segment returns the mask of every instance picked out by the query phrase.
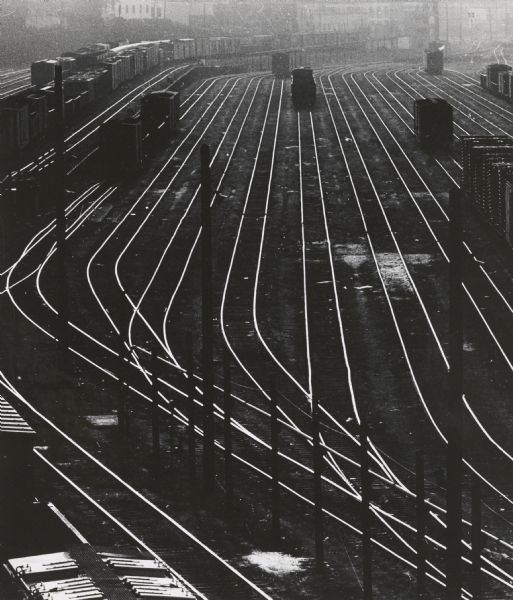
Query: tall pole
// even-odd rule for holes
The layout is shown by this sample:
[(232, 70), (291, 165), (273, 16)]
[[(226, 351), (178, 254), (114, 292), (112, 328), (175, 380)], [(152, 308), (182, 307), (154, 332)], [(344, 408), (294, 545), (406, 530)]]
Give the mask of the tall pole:
[(186, 338), (186, 361), (187, 379), (188, 411), (188, 442), (189, 468), (192, 494), (194, 501), (196, 498), (195, 488), (196, 486), (196, 460), (195, 437), (195, 416), (194, 393), (194, 367), (192, 343), (192, 335), (188, 331)]
[(230, 360), (227, 350), (225, 348), (223, 357), (224, 375), (224, 434), (225, 456), (225, 478), (226, 500), (226, 510), (228, 518), (231, 517), (233, 509), (233, 467), (232, 444), (232, 423), (233, 399), (231, 389), (231, 383)]
[(460, 425), (462, 416), (462, 369), (463, 323), (462, 313), (463, 303), (462, 272), (462, 244), (461, 199), (460, 191), (454, 187), (450, 190), (450, 224), (449, 228), (450, 272), (449, 349), (449, 411), (447, 474), (447, 579), (446, 596), (447, 600), (455, 600), (461, 598), (462, 574), (462, 466)]
[(64, 141), (64, 103), (62, 65), (56, 65), (54, 85), (55, 93), (55, 193), (56, 241), (57, 281), (56, 287), (58, 296), (58, 311), (61, 342), (64, 350), (69, 346), (69, 331), (68, 324), (69, 316), (67, 274), (66, 269), (66, 234), (65, 211), (65, 184)]
[(362, 531), (363, 543), (362, 547), (363, 561), (363, 582), (364, 600), (372, 600), (373, 596), (372, 581), (372, 553), (371, 530), (370, 493), (371, 488), (370, 477), (370, 465), (368, 451), (369, 447), (368, 440), (368, 428), (366, 422), (362, 421), (360, 428), (360, 453), (361, 475), (361, 499)]
[(324, 542), (323, 521), (322, 488), (322, 477), (323, 449), (321, 448), (319, 410), (318, 402), (313, 398), (312, 403), (313, 445), (314, 497), (314, 517), (315, 539), (316, 561), (317, 567), (320, 568), (324, 566)]
[(481, 555), (483, 548), (482, 519), (481, 512), (481, 490), (479, 478), (474, 475), (472, 479), (472, 533), (471, 568), (472, 576), (471, 591), (474, 600), (482, 600), (481, 570)]
[(425, 495), (424, 468), (424, 456), (423, 452), (419, 450), (416, 454), (416, 516), (417, 532), (416, 536), (417, 542), (417, 598), (420, 600), (425, 598), (426, 570), (426, 556), (425, 545), (426, 523)]
[(208, 145), (204, 144), (201, 147), (201, 223), (202, 231), (201, 235), (202, 247), (202, 361), (204, 418), (203, 473), (204, 487), (206, 491), (212, 491), (214, 483), (214, 451), (213, 388), (213, 312), (212, 283), (212, 249), (211, 210), (210, 205), (212, 197), (210, 163), (210, 150)]
[(126, 361), (128, 357), (125, 344), (125, 337), (128, 325), (126, 301), (122, 290), (119, 296), (119, 327), (118, 346), (119, 350), (118, 387), (118, 410), (117, 408), (119, 434), (125, 434), (127, 426), (127, 415), (126, 396), (128, 388), (126, 382), (129, 368)]
[(280, 528), (281, 514), (279, 479), (279, 435), (278, 412), (278, 406), (276, 386), (276, 378), (274, 375), (271, 379), (270, 399), (271, 403), (271, 464), (272, 486), (272, 514), (271, 518), (272, 524), (272, 535), (274, 543), (279, 543), (281, 534)]
[(159, 368), (157, 352), (155, 348), (152, 353), (152, 394), (153, 398), (152, 407), (152, 452), (154, 461), (158, 465), (160, 461), (160, 443), (159, 400), (159, 385), (158, 381), (159, 375)]

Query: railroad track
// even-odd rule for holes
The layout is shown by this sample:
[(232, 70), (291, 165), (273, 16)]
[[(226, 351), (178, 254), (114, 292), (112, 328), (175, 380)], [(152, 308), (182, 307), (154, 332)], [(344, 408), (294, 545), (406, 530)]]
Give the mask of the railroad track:
[(30, 73), (26, 71), (19, 71), (11, 74), (7, 74), (0, 76), (0, 99), (4, 98), (21, 90), (25, 89), (30, 86)]
[[(412, 368), (412, 377), (414, 377), (414, 372), (417, 373), (417, 374), (423, 372), (419, 369)], [(401, 336), (400, 329), (398, 329), (398, 333), (400, 337), (401, 340), (403, 340), (404, 332)], [(381, 235), (380, 237), (379, 234), (375, 233), (377, 234), (373, 234), (373, 237), (376, 237), (376, 239), (380, 239)], [(375, 130), (375, 134), (381, 142), (381, 138), (380, 138), (378, 133)], [(364, 134), (362, 133), (361, 132), (360, 137), (364, 138)], [(357, 103), (356, 96), (353, 95), (354, 98)], [(382, 195), (385, 193), (380, 191), (380, 195)], [(407, 328), (406, 328), (402, 330), (404, 331), (402, 332), (407, 331)], [(347, 97), (346, 96), (346, 101), (350, 100)], [(364, 112), (363, 108), (361, 108), (362, 112)], [(376, 197), (379, 198), (379, 197), (376, 193)], [(353, 78), (351, 75), (351, 80), (353, 80)], [(352, 109), (348, 108), (348, 113), (350, 109), (351, 110)], [(361, 107), (361, 103), (359, 106)], [(368, 232), (368, 228), (366, 228), (367, 230)], [(370, 180), (370, 175), (369, 178)], [(400, 342), (403, 343), (405, 342)], [(422, 395), (421, 398), (422, 400)], [(427, 409), (427, 404), (426, 407)]]
[[(286, 414), (282, 414), (283, 419), (288, 423), (289, 428), (284, 436), (288, 444), (294, 444), (294, 448), (297, 448), (298, 457), (296, 466), (302, 470), (308, 471), (310, 458), (308, 441), (305, 437), (308, 426), (308, 417), (309, 399), (312, 395), (312, 388), (303, 382), (315, 381), (323, 373), (329, 371), (329, 362), (327, 358), (322, 356), (322, 336), (320, 327), (325, 327), (331, 329), (330, 323), (337, 320), (331, 314), (328, 321), (323, 320), (322, 313), (312, 315), (311, 311), (305, 310), (300, 320), (301, 324), (299, 331), (307, 332), (304, 335), (309, 338), (309, 342), (302, 342), (305, 344), (301, 352), (305, 357), (310, 353), (310, 358), (303, 359), (307, 369), (300, 364), (292, 366), (286, 364), (282, 355), (280, 358), (280, 345), (275, 342), (272, 338), (273, 328), (272, 324), (260, 316), (267, 310), (267, 304), (262, 302), (260, 295), (262, 286), (267, 285), (273, 276), (272, 271), (270, 271), (270, 260), (272, 256), (271, 245), (266, 240), (267, 236), (271, 236), (271, 231), (279, 231), (279, 224), (277, 228), (276, 226), (279, 222), (279, 213), (273, 212), (274, 206), (270, 200), (276, 198), (276, 190), (273, 186), (272, 178), (274, 161), (279, 161), (279, 164), (286, 162), (283, 145), (288, 137), (283, 134), (283, 132), (279, 133), (279, 126), (280, 118), (285, 118), (283, 115), (280, 117), (280, 107), (282, 102), (276, 93), (269, 95), (269, 107), (273, 105), (271, 121), (267, 123), (264, 121), (262, 128), (263, 136), (269, 135), (268, 132), (273, 131), (274, 125), (274, 137), (270, 136), (270, 138), (265, 140), (266, 150), (255, 159), (255, 182), (257, 186), (268, 190), (268, 194), (267, 198), (258, 197), (255, 190), (253, 193), (249, 187), (248, 196), (251, 201), (251, 206), (259, 202), (261, 208), (254, 213), (243, 210), (242, 218), (247, 218), (251, 217), (257, 222), (253, 224), (248, 236), (248, 240), (244, 241), (244, 249), (249, 243), (253, 249), (253, 256), (258, 256), (256, 271), (256, 277), (251, 277), (252, 285), (245, 293), (244, 310), (239, 313), (234, 313), (239, 324), (246, 329), (249, 335), (253, 330), (253, 335), (256, 335), (254, 349), (248, 351), (247, 345), (239, 334), (235, 337), (230, 328), (226, 327), (228, 320), (222, 323), (222, 331), (224, 339), (232, 348), (234, 352), (233, 358), (235, 359), (237, 372), (236, 381), (239, 386), (248, 385), (248, 381), (257, 391), (251, 390), (251, 397), (256, 402), (254, 411), (259, 414), (263, 421), (260, 424), (244, 415), (244, 421), (241, 420), (240, 426), (251, 427), (250, 431), (257, 436), (261, 436), (263, 442), (267, 439), (263, 436), (263, 431), (268, 425), (268, 414), (263, 413), (267, 407), (268, 373), (270, 367), (279, 370), (280, 376), (285, 382), (282, 389), (284, 394), (287, 398), (291, 399), (291, 403), (287, 407)], [(332, 182), (333, 186), (323, 185), (319, 186), (319, 181), (326, 181), (327, 178), (322, 176), (322, 168), (319, 163), (319, 154), (329, 159), (329, 150), (321, 142), (316, 134), (316, 128), (322, 128), (322, 123), (315, 113), (313, 116), (304, 114), (300, 116), (299, 122), (293, 123), (295, 130), (294, 142), (298, 135), (301, 135), (301, 152), (309, 159), (301, 161), (299, 156), (298, 166), (300, 163), (305, 172), (300, 175), (301, 179), (300, 185), (295, 184), (297, 190), (302, 189), (303, 200), (302, 205), (303, 218), (300, 219), (299, 223), (303, 223), (303, 227), (298, 226), (294, 234), (284, 233), (290, 237), (285, 239), (284, 245), (289, 245), (294, 238), (299, 244), (298, 249), (292, 251), (286, 247), (288, 261), (292, 257), (299, 258), (300, 262), (299, 273), (303, 272), (303, 276), (299, 278), (300, 286), (298, 290), (299, 298), (297, 302), (297, 306), (304, 306), (308, 307), (308, 298), (312, 304), (315, 298), (315, 305), (327, 306), (330, 300), (337, 300), (341, 294), (344, 284), (350, 276), (348, 267), (341, 268), (337, 262), (336, 269), (328, 268), (330, 250), (333, 250), (334, 244), (328, 244), (323, 248), (315, 248), (316, 254), (310, 254), (309, 241), (313, 242), (318, 241), (318, 238), (323, 236), (327, 239), (331, 238), (330, 230), (335, 229), (334, 239), (338, 242), (343, 234), (344, 228), (336, 221), (339, 216), (339, 212), (335, 203), (338, 191), (335, 186), (335, 181)], [(183, 350), (180, 351), (180, 344), (175, 344), (172, 348), (169, 338), (174, 335), (176, 339), (176, 336), (174, 324), (176, 319), (169, 319), (174, 302), (179, 301), (182, 307), (194, 293), (194, 289), (189, 280), (189, 286), (184, 291), (180, 291), (179, 300), (174, 300), (175, 294), (182, 283), (183, 277), (178, 270), (178, 274), (173, 276), (174, 284), (170, 301), (163, 304), (166, 309), (166, 316), (162, 321), (154, 317), (160, 304), (162, 304), (160, 300), (152, 299), (150, 304), (144, 304), (139, 300), (145, 296), (147, 288), (133, 288), (128, 290), (131, 296), (132, 310), (132, 317), (129, 332), (129, 336), (131, 336), (130, 347), (135, 348), (139, 345), (144, 347), (145, 335), (149, 333), (154, 337), (160, 338), (161, 331), (169, 332), (162, 338), (163, 344), (162, 349), (166, 351), (167, 355), (165, 360), (170, 362), (166, 372), (174, 372), (179, 374), (183, 364)], [(340, 481), (344, 481), (344, 476), (347, 480), (347, 474), (351, 468), (353, 473), (358, 472), (358, 462), (354, 458), (357, 452), (357, 446), (342, 426), (341, 420), (351, 415), (353, 419), (357, 418), (361, 410), (361, 406), (356, 406), (356, 416), (354, 413), (355, 406), (350, 406), (350, 394), (346, 391), (346, 395), (344, 401), (345, 407), (340, 406), (341, 402), (337, 401), (332, 397), (339, 391), (342, 384), (337, 385), (339, 386), (334, 386), (333, 392), (326, 390), (326, 400), (322, 403), (325, 410), (323, 418), (323, 433), (326, 437), (326, 443), (332, 451), (326, 457), (330, 481), (326, 481), (328, 487), (334, 484), (341, 485)], [(385, 544), (381, 539), (385, 540), (388, 543), (394, 536), (402, 553), (407, 546), (408, 539), (412, 539), (413, 532), (410, 527), (409, 531), (404, 532), (405, 522), (411, 522), (412, 518), (410, 510), (399, 502), (404, 502), (404, 496), (401, 500), (401, 494), (398, 494), (397, 506), (394, 498), (394, 507), (393, 516), (400, 521), (395, 521), (381, 512), (378, 517), (375, 512), (377, 521), (384, 529), (385, 533), (383, 538), (376, 538), (380, 543)], [(78, 336), (75, 341), (80, 340), (80, 346), (77, 345), (77, 349), (80, 348), (80, 353), (87, 358), (94, 355), (93, 348), (98, 352), (98, 340), (102, 339), (101, 343), (108, 347), (109, 345), (114, 346), (112, 343), (112, 330), (116, 328), (116, 318), (111, 319), (107, 313), (112, 314), (115, 309), (115, 301), (109, 291), (108, 301), (101, 301), (100, 309), (106, 311), (105, 314), (111, 322), (111, 327), (105, 332), (102, 338), (99, 333), (95, 333), (87, 343), (87, 349), (84, 343), (84, 334), (91, 336), (89, 324), (87, 324), (87, 330), (82, 326), (82, 331), (77, 331)], [(351, 157), (351, 161), (346, 166), (348, 172), (344, 175), (358, 182), (358, 189), (351, 192), (356, 195), (359, 194), (362, 198), (360, 210), (364, 207), (369, 220), (377, 228), (380, 222), (380, 212), (374, 212), (370, 205), (369, 199), (364, 197), (372, 194), (372, 186), (365, 188), (365, 181), (370, 179), (363, 169), (358, 166), (358, 161)], [(135, 394), (134, 388), (138, 388), (139, 398), (143, 398), (146, 394), (146, 400), (150, 399), (148, 390), (142, 386), (148, 383), (151, 378), (151, 374), (148, 370), (149, 358), (148, 354), (138, 350), (133, 356), (133, 372), (137, 373), (137, 378), (133, 380), (132, 391)], [(382, 454), (379, 448), (373, 448), (373, 458), (375, 462), (378, 473), (381, 477), (390, 477), (389, 481), (379, 479), (384, 483), (378, 484), (376, 479), (376, 487), (384, 492), (389, 492), (390, 481), (399, 487), (398, 482), (401, 479), (396, 475), (394, 481), (393, 476), (393, 470), (386, 456)], [(333, 87), (327, 91), (323, 85), (323, 90), (326, 94), (326, 106), (331, 107), (330, 114), (325, 114), (324, 119), (328, 118), (328, 123), (332, 125), (339, 135), (338, 140), (340, 142), (347, 137), (347, 132), (337, 129), (341, 122), (339, 117), (334, 118), (340, 105), (338, 98), (340, 91)], [(372, 285), (376, 285), (378, 288), (381, 283), (385, 293), (380, 299), (376, 313), (376, 320), (379, 321), (384, 311), (388, 310), (389, 306), (392, 302), (390, 298), (390, 294), (387, 295), (386, 290), (387, 285), (391, 285), (389, 281), (379, 282), (379, 276), (380, 270), (378, 265), (374, 273), (371, 269), (369, 274), (362, 273), (361, 283), (365, 286), (365, 282), (369, 280), (370, 275), (372, 278)], [(262, 470), (259, 462), (258, 457), (255, 453), (255, 448), (250, 445), (248, 450), (248, 434), (237, 428), (233, 428), (238, 438), (238, 451), (251, 459), (248, 468), (255, 470)], [(358, 228), (357, 219), (352, 218), (351, 225), (352, 231), (361, 238), (366, 234), (371, 252), (367, 249), (361, 251), (364, 256), (367, 261), (373, 254), (372, 247), (377, 238), (383, 237), (381, 234), (369, 238), (369, 230), (366, 226)], [(194, 246), (198, 236), (194, 233), (190, 237), (190, 246), (191, 250), (188, 249), (186, 239), (177, 246), (177, 253), (183, 257), (188, 257), (185, 261), (185, 272), (189, 264), (194, 265)], [(100, 365), (106, 370), (105, 375), (116, 378), (115, 374), (118, 369), (115, 358), (116, 351), (112, 347), (108, 350), (104, 347), (104, 351), (111, 356), (111, 362)], [(341, 457), (337, 455), (336, 446), (331, 440), (338, 440), (342, 438), (344, 439), (342, 450), (338, 450), (338, 454), (342, 454), (348, 451), (348, 447), (352, 449), (353, 454), (348, 457), (356, 463), (349, 467), (341, 461)], [(284, 485), (293, 489), (289, 493), (293, 494), (297, 501), (305, 502), (305, 499), (298, 498), (298, 494), (303, 495), (307, 500), (311, 491), (309, 484), (304, 486), (298, 485), (295, 490), (295, 495), (292, 484), (286, 483), (284, 480)], [(318, 256), (323, 265), (322, 278), (316, 281), (317, 277), (308, 272), (307, 267), (313, 263), (313, 256)], [(241, 257), (237, 266), (237, 278), (238, 282), (245, 277), (256, 268), (245, 263)], [(218, 288), (224, 287), (226, 293), (234, 294), (232, 302), (235, 303), (237, 292), (239, 288), (234, 287), (230, 290), (230, 274), (226, 278), (220, 277), (217, 284)], [(346, 92), (343, 97), (347, 102), (350, 118), (354, 119), (360, 109), (352, 99), (351, 101), (352, 96)], [(347, 334), (344, 330), (347, 325), (338, 323), (339, 331), (337, 335), (333, 340), (333, 347), (344, 339)], [(134, 224), (135, 229), (132, 229), (136, 236), (141, 224), (145, 222), (145, 211), (143, 210), (139, 213), (135, 213), (137, 220)], [(115, 257), (119, 257), (124, 244), (123, 239), (120, 239), (110, 251)], [(347, 310), (346, 303), (346, 295), (344, 292), (344, 299), (334, 312), (338, 317)], [(354, 82), (356, 78), (351, 78), (352, 89), (356, 90), (356, 97), (359, 97), (358, 85), (362, 86), (367, 84), (363, 80), (357, 79), (357, 86)], [(325, 291), (323, 287), (319, 290), (319, 281), (328, 281), (333, 290), (332, 294)], [(130, 277), (130, 273), (120, 270), (118, 281), (123, 288), (123, 281)], [(163, 375), (161, 383), (166, 384), (166, 390), (170, 391), (169, 380), (174, 380), (171, 375)], [(340, 363), (340, 347), (337, 354), (330, 352), (330, 360), (334, 363)], [(392, 350), (397, 354), (397, 360), (403, 360), (404, 349), (397, 347)], [(177, 216), (186, 216), (185, 208), (186, 204), (177, 206)], [(319, 199), (318, 193), (322, 200), (322, 206), (317, 206), (317, 214), (315, 217), (313, 202)], [(443, 538), (443, 527), (433, 526), (437, 537)], [(157, 271), (152, 269), (148, 280), (150, 286), (154, 286), (154, 275)], [(388, 240), (389, 246), (382, 250), (381, 254), (390, 254), (394, 251)], [(48, 299), (47, 304), (51, 305), (54, 304), (50, 294), (42, 292)], [(331, 488), (328, 494), (329, 502), (334, 500), (334, 493)], [(37, 271), (39, 280), (45, 275), (45, 270), (41, 269)], [(193, 229), (193, 233), (197, 230), (197, 221), (195, 227), (192, 221), (186, 225)], [(340, 514), (338, 510), (332, 509), (330, 504), (330, 510), (336, 518)], [(394, 157), (393, 164), (401, 164), (401, 172), (405, 166)], [(189, 188), (187, 194), (194, 198), (194, 188)], [(106, 281), (100, 284), (98, 289), (104, 290), (107, 284)], [(357, 138), (367, 136), (362, 131), (358, 130)], [(144, 253), (144, 243), (138, 242), (140, 245), (139, 252)], [(416, 402), (414, 395), (409, 391), (412, 405)], [(218, 413), (219, 425), (223, 417), (222, 409)], [(296, 437), (303, 437), (303, 445), (298, 444)], [(315, 352), (307, 352), (307, 346), (310, 347), (311, 342)], [(178, 415), (181, 419), (185, 426), (186, 420), (181, 416), (186, 414), (183, 409), (182, 415)], [(293, 170), (291, 176), (287, 183), (288, 184), (295, 179)], [(417, 373), (421, 370), (418, 365), (414, 365), (414, 371)], [(441, 577), (434, 569), (431, 573), (436, 577)], [(165, 183), (156, 181), (155, 184), (157, 188)], [(274, 146), (269, 149), (271, 137), (274, 141)], [(355, 199), (348, 196), (344, 204)], [(239, 242), (235, 237), (235, 242), (233, 248), (237, 248)], [(295, 156), (298, 156), (298, 149), (291, 148), (294, 152)], [(248, 103), (252, 93), (248, 93), (246, 99)], [(250, 324), (244, 322), (250, 314)], [(351, 351), (349, 351), (349, 365), (352, 359)], [(223, 261), (224, 260), (226, 264), (226, 257), (230, 254), (225, 252)], [(357, 141), (353, 136), (349, 136), (349, 139), (353, 138), (353, 145)], [(293, 209), (297, 216), (298, 210), (296, 205)], [(178, 332), (178, 336), (181, 337), (182, 333), (179, 326)], [(405, 377), (408, 378), (408, 371), (404, 368)], [(408, 550), (408, 555), (413, 556), (412, 550)], [(27, 271), (30, 272), (34, 267), (27, 267)], [(201, 398), (199, 395), (198, 405), (201, 406)], [(379, 503), (376, 503), (376, 511), (380, 508)], [(277, 234), (273, 233), (271, 239), (275, 239)], [(392, 327), (393, 332), (392, 323), (388, 322), (387, 327)], [(354, 341), (350, 341), (350, 345), (354, 348)], [(390, 334), (383, 334), (383, 340)], [(123, 238), (126, 239), (127, 235), (123, 231)], [(363, 383), (356, 378), (359, 386)], [(222, 303), (218, 301), (222, 313)], [(356, 337), (358, 333), (353, 333), (351, 337)], [(352, 488), (357, 496), (357, 488)], [(351, 153), (354, 158), (354, 145)], [(371, 111), (362, 111), (369, 115)], [(127, 215), (131, 213), (131, 209), (125, 213)], [(299, 337), (290, 339), (295, 339), (298, 344)], [(39, 315), (36, 320), (39, 322), (41, 318)], [(325, 259), (320, 258), (324, 252)], [(167, 245), (164, 254), (169, 250)], [(141, 312), (145, 318), (141, 320)], [(347, 191), (347, 185), (344, 189), (345, 194)], [(394, 123), (394, 128), (400, 126)], [(324, 219), (319, 219), (322, 213)], [(297, 427), (296, 433), (292, 430)], [(241, 116), (245, 113), (241, 110)], [(276, 147), (276, 141), (280, 142)], [(322, 231), (323, 225), (324, 221), (324, 232)], [(145, 324), (141, 329), (141, 323)], [(315, 357), (313, 363), (311, 357)], [(238, 368), (243, 367), (242, 372)], [(176, 184), (181, 182), (177, 179)], [(332, 116), (333, 118), (331, 122), (329, 120)], [(239, 326), (235, 329), (241, 330)], [(351, 76), (347, 75), (346, 80)], [(326, 129), (319, 129), (324, 132)], [(257, 165), (260, 159), (261, 164)], [(330, 76), (327, 81), (331, 81)], [(254, 196), (249, 196), (252, 192)], [(260, 223), (256, 220), (260, 218)], [(219, 271), (223, 271), (220, 266)], [(24, 276), (29, 273), (24, 272)], [(185, 273), (184, 277), (189, 277)], [(325, 283), (321, 283), (320, 285), (326, 285)], [(423, 331), (419, 327), (419, 332)], [(155, 333), (160, 334), (155, 337)], [(367, 338), (365, 342), (370, 342)], [(345, 395), (341, 393), (341, 398)], [(335, 490), (340, 489), (335, 486)], [(386, 115), (390, 116), (389, 111)], [(330, 206), (331, 201), (334, 205)], [(439, 370), (443, 371), (442, 366)], [(336, 431), (337, 436), (333, 435)], [(134, 236), (134, 233), (128, 235)], [(136, 322), (139, 325), (135, 327)], [(346, 379), (343, 376), (341, 380)], [(438, 562), (441, 559), (437, 557)], [(332, 433), (329, 428), (333, 429)], [(312, 229), (308, 229), (311, 225)], [(394, 298), (393, 302), (397, 302)], [(401, 315), (403, 319), (405, 315)], [(183, 179), (181, 183), (183, 186)], [(265, 128), (267, 126), (267, 132)]]
[(68, 451), (61, 458), (56, 452), (50, 457), (36, 449), (36, 454), (49, 473), (72, 489), (72, 494), (90, 508), (85, 521), (76, 516), (78, 528), (87, 539), (94, 540), (97, 531), (101, 531), (105, 517), (112, 523), (122, 529), (123, 537), (152, 552), (157, 559), (165, 562), (167, 566), (185, 580), (195, 593), (199, 592), (199, 597), (223, 600), (228, 594), (230, 598), (271, 599), (264, 588), (248, 580), (242, 572), (216, 553), (208, 546), (142, 494), (130, 491), (131, 485), (123, 478), (115, 478), (104, 468), (100, 468), (83, 456), (74, 456)]

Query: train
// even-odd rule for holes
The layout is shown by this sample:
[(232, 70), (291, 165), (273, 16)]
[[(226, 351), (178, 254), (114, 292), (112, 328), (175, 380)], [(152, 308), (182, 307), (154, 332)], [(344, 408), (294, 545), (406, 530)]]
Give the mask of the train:
[[(55, 105), (53, 85), (53, 79), (56, 65), (62, 65), (65, 102), (64, 112), (66, 122), (71, 122), (90, 107), (116, 90), (123, 84), (155, 68), (210, 58), (227, 58), (255, 53), (268, 53), (281, 50), (283, 55), (289, 54), (289, 68), (283, 61), (279, 76), (288, 78), (290, 69), (299, 66), (295, 56), (301, 50), (307, 48), (341, 46), (348, 42), (347, 35), (340, 32), (296, 33), (281, 36), (267, 35), (256, 35), (245, 38), (216, 37), (202, 38), (186, 38), (128, 44), (98, 43), (72, 51), (62, 53), (61, 57), (33, 62), (31, 66), (31, 87), (0, 100), (0, 154), (4, 156), (16, 156), (34, 143), (42, 139), (51, 131)], [(307, 96), (311, 99), (310, 91)]]
[(4, 155), (21, 152), (32, 144), (41, 140), (52, 131), (55, 110), (55, 93), (53, 82), (56, 65), (61, 65), (63, 72), (64, 112), (65, 121), (69, 123), (116, 90), (122, 85), (163, 65), (165, 61), (165, 55), (157, 42), (147, 42), (123, 47), (112, 50), (108, 49), (109, 44), (99, 44), (65, 53), (62, 57), (33, 63), (31, 67), (31, 87), (0, 100), (0, 153)]
[(301, 67), (293, 70), (292, 75), (291, 90), (293, 106), (297, 109), (310, 109), (315, 106), (316, 98), (316, 86), (312, 69), (310, 68)]

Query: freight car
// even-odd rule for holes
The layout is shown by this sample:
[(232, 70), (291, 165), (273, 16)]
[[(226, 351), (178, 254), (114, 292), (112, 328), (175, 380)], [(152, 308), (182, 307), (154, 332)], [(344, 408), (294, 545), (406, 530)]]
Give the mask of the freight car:
[(508, 65), (500, 63), (496, 63), (486, 66), (486, 72), (480, 73), (480, 84), (482, 88), (489, 91), (495, 95), (513, 103), (513, 74), (512, 67)]
[(425, 99), (417, 99), (414, 103), (414, 129), (421, 146), (427, 149), (434, 150), (439, 149), (446, 150), (451, 146), (453, 137), (453, 110), (451, 105), (445, 100), (438, 98), (427, 98)]
[(307, 108), (313, 108), (316, 100), (316, 86), (313, 75), (313, 71), (309, 68), (302, 67), (292, 70), (292, 76), (291, 91), (293, 104), (296, 109)]
[(100, 126), (99, 134), (100, 140), (100, 157), (102, 162), (108, 170), (109, 174), (136, 169), (141, 167), (143, 162), (143, 130), (141, 117), (132, 117), (118, 119), (114, 119), (107, 121)]
[(287, 79), (290, 75), (290, 58), (289, 53), (280, 52), (278, 53), (273, 53), (271, 59), (272, 68), (272, 72), (274, 76), (281, 79)]
[(159, 143), (164, 143), (168, 141), (171, 134), (177, 130), (180, 117), (180, 96), (179, 92), (173, 91), (156, 91), (144, 95), (141, 100), (141, 109), (140, 114), (142, 123), (143, 139), (146, 144)]
[(513, 138), (506, 136), (462, 136), (461, 141), (461, 146), (463, 170), (463, 188), (471, 202), (491, 226), (513, 246), (513, 198), (512, 194), (513, 186)]
[(443, 73), (444, 65), (444, 59), (443, 48), (437, 49), (431, 49), (425, 50), (425, 69), (427, 73), (434, 75), (440, 75)]
[(110, 48), (108, 44), (95, 44), (91, 46), (84, 47), (74, 51), (63, 53), (62, 57), (69, 57), (74, 58), (77, 69), (80, 70), (95, 66), (102, 62), (104, 59), (108, 57)]
[(13, 150), (17, 151), (22, 150), (28, 146), (30, 141), (29, 116), (29, 105), (27, 101), (17, 96), (11, 96), (4, 100), (0, 104), (0, 128), (1, 132), (0, 139), (0, 148), (3, 154), (7, 154)]
[(508, 65), (499, 63), (487, 65), (486, 71), (486, 75), (487, 89), (496, 95), (503, 95), (499, 87), (499, 78), (502, 73), (506, 73), (512, 70), (512, 67)]
[(54, 80), (55, 65), (62, 65), (63, 79), (77, 70), (76, 62), (74, 58), (68, 57), (59, 57), (55, 59), (42, 60), (32, 63), (31, 68), (31, 81), (32, 85), (40, 86), (44, 86)]

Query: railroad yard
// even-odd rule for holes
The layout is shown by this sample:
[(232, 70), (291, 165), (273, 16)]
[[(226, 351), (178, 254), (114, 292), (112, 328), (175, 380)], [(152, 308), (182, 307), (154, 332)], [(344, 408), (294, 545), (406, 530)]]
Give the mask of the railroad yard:
[[(445, 598), (446, 498), (449, 344), (449, 190), (462, 184), (461, 136), (511, 136), (513, 125), (512, 105), (479, 87), (480, 64), (447, 61), (443, 75), (429, 75), (417, 64), (355, 59), (349, 53), (346, 60), (314, 67), (317, 95), (314, 109), (295, 110), (288, 80), (276, 78), (266, 71), (216, 74), (213, 69), (199, 78), (187, 78), (190, 64), (168, 66), (123, 89), (66, 133), (66, 175), (65, 249), (56, 249), (56, 224), (52, 210), (41, 206), (28, 222), (4, 222), (0, 281), (0, 394), (36, 429), (35, 472), (37, 497), (52, 501), (87, 541), (96, 546), (143, 548), (181, 574), (196, 597), (210, 600), (363, 598), (362, 520), (370, 525), (373, 597), (408, 600), (417, 596), (416, 465), (423, 451), (425, 482), (425, 599)], [(513, 251), (463, 197), (463, 407), (461, 418), (463, 469), (463, 599), (471, 598), (472, 486), (480, 481), (482, 532), (481, 574), (482, 598), (508, 598), (513, 591), (513, 414), (509, 405), (513, 379)], [(94, 140), (98, 125), (154, 85), (183, 77), (179, 127), (166, 146), (155, 151), (145, 167), (121, 174), (106, 174)], [(453, 105), (455, 142), (448, 152), (428, 152), (419, 146), (414, 130), (414, 100), (438, 96)], [(211, 296), (206, 299), (202, 228), (201, 147), (210, 148)], [(0, 98), (29, 83), (27, 70), (0, 71)], [(204, 374), (205, 307), (212, 302), (212, 369)], [(369, 515), (362, 518), (362, 460), (368, 461)], [(368, 428), (368, 453), (361, 449), (361, 422)], [(26, 168), (35, 172), (48, 160), (43, 155)], [(211, 434), (216, 442), (211, 465), (206, 442)], [(213, 401), (213, 422), (208, 421), (208, 403)]]

